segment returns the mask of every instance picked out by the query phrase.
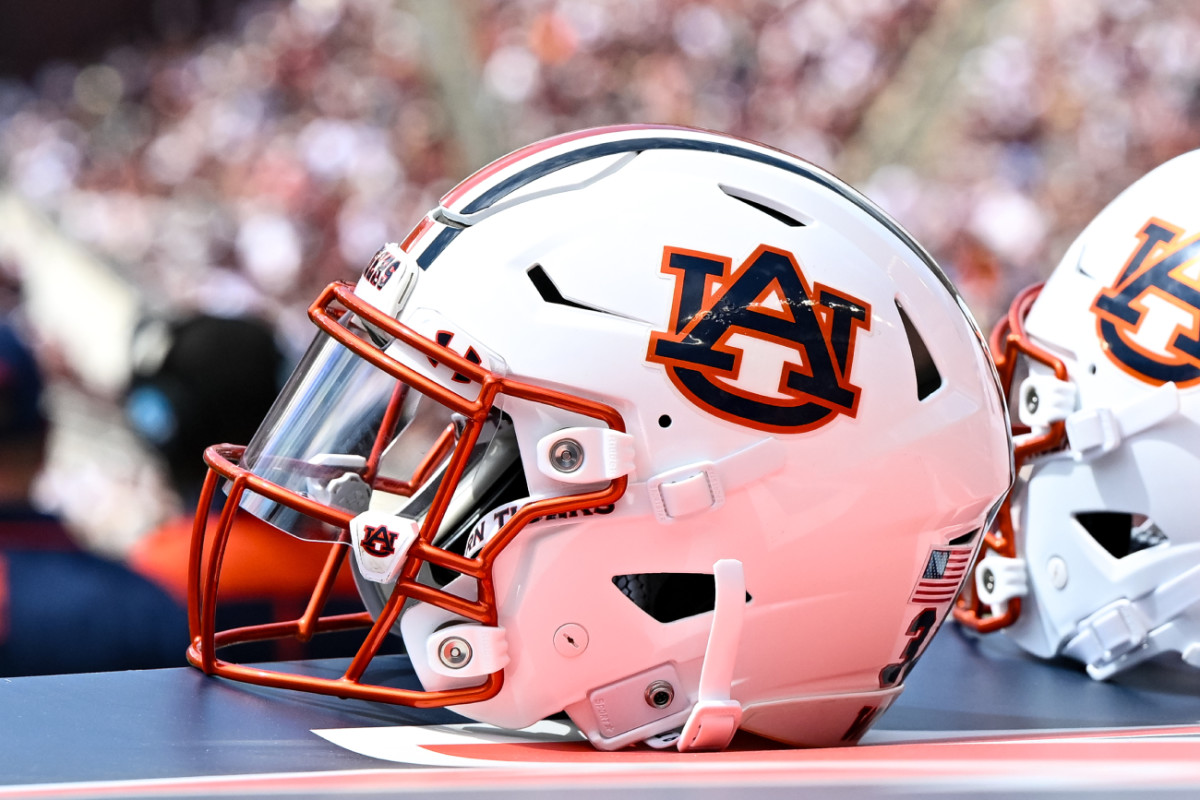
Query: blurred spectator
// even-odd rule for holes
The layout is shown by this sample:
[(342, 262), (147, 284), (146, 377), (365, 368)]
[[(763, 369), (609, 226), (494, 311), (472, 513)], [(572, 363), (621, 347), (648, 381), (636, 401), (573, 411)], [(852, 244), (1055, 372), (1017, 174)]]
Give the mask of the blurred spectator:
[(0, 676), (115, 670), (183, 665), (188, 638), (186, 617), (182, 606), (149, 582), (120, 565), (79, 550), (59, 520), (36, 511), (29, 502), (31, 487), (43, 462), (48, 424), (41, 408), (42, 381), (32, 352), (8, 322), (0, 322)]
[[(159, 584), (181, 603), (186, 602), (193, 519), (207, 469), (202, 457), (205, 447), (219, 443), (247, 444), (266, 415), (283, 383), (286, 360), (268, 323), (254, 318), (227, 318), (201, 314), (174, 321), (151, 320), (143, 324), (134, 341), (134, 375), (125, 403), (131, 425), (163, 459), (185, 512), (142, 537), (128, 553), (129, 566)], [(299, 615), (307, 605), (331, 546), (298, 540), (239, 509), (225, 553), (221, 576), (222, 626), (246, 624), (266, 618), (279, 619)], [(333, 596), (334, 603), (353, 600), (353, 611), (362, 610), (349, 568), (342, 569)], [(218, 488), (208, 520), (207, 554), (211, 550), (224, 496)], [(293, 657), (309, 654), (265, 649), (257, 657)]]
[(268, 323), (252, 318), (229, 318), (200, 314), (177, 320), (150, 319), (143, 322), (133, 339), (133, 375), (125, 402), (125, 413), (131, 427), (163, 458), (172, 485), (187, 511), (194, 509), (207, 470), (201, 455), (207, 446), (220, 443), (247, 444), (276, 397), (285, 377), (285, 358)]

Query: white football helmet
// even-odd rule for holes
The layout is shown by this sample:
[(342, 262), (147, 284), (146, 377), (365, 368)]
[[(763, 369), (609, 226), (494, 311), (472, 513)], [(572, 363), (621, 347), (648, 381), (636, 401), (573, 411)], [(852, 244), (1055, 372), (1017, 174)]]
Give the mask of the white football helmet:
[(990, 534), (975, 572), (974, 591), (964, 592), (955, 616), (981, 632), (1002, 629), (1023, 648), (1041, 657), (1066, 656), (1085, 663), (1090, 676), (1099, 680), (1163, 652), (1177, 652), (1187, 663), (1200, 667), (1200, 534), (1192, 495), (1200, 472), (1200, 208), (1193, 188), (1200, 179), (1200, 150), (1161, 165), (1120, 194), (1081, 233), (1044, 286), (1023, 291), (992, 338), (997, 364), (1019, 422), (1015, 444), (1018, 481)]
[[(564, 710), (595, 746), (609, 750), (640, 741), (687, 750), (723, 748), (739, 728), (797, 746), (854, 742), (897, 696), (908, 671), (948, 612), (995, 508), (1011, 483), (1010, 429), (994, 366), (962, 301), (927, 254), (874, 204), (828, 173), (786, 153), (716, 133), (670, 127), (622, 126), (561, 135), (503, 157), (452, 189), (403, 242), (382, 248), (356, 285), (332, 284), (309, 310), (321, 332), (248, 447), (209, 447), (210, 474), (195, 529), (191, 661), (207, 672), (257, 683), (415, 706), (447, 706), (477, 721), (518, 729)], [(356, 616), (319, 617), (326, 580), (301, 619), (216, 633), (214, 621), (220, 558), (238, 506), (300, 537), (334, 542), (327, 580), (348, 554), (368, 610)], [(358, 625), (369, 630), (343, 678), (329, 679), (241, 666), (216, 658), (215, 647), (278, 635), (301, 636)], [(421, 687), (381, 685), (371, 663), (390, 634), (401, 636)], [(231, 498), (205, 544), (207, 505), (223, 480)]]

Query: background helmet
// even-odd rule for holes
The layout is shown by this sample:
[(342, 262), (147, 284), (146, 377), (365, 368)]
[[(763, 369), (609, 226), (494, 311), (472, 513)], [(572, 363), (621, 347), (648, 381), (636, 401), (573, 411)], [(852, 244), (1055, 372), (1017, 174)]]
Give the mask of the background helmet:
[(1118, 196), (1083, 230), (1046, 283), (1024, 291), (992, 338), (999, 369), (1013, 404), (1018, 481), (976, 569), (974, 597), (963, 596), (957, 616), (982, 631), (1002, 629), (1023, 648), (1041, 657), (1064, 655), (1082, 662), (1097, 680), (1165, 651), (1178, 652), (1187, 663), (1200, 666), (1200, 588), (1200, 532), (1195, 513), (1195, 485), (1200, 466), (1200, 215), (1193, 191), (1200, 174), (1199, 150), (1179, 157), (1150, 172)]
[[(947, 613), (991, 515), (1012, 480), (1009, 426), (994, 367), (962, 301), (926, 253), (875, 205), (828, 173), (785, 153), (727, 136), (680, 128), (628, 126), (565, 134), (507, 155), (452, 189), (403, 242), (381, 249), (357, 283), (331, 285), (310, 310), (321, 331), (248, 448), (210, 447), (207, 497), (227, 477), (231, 502), (299, 536), (338, 542), (329, 571), (348, 558), (369, 611), (352, 617), (318, 618), (322, 588), (304, 618), (217, 635), (212, 620), (220, 564), (197, 542), (191, 659), (208, 672), (266, 684), (420, 706), (449, 706), (475, 720), (517, 729), (564, 710), (594, 745), (607, 750), (642, 741), (688, 749), (723, 748), (738, 728), (799, 746), (854, 742), (899, 693), (905, 676)], [(268, 635), (300, 635), (359, 624), (370, 630), (342, 680), (247, 669), (215, 658), (215, 646)], [(373, 683), (373, 659), (394, 632), (402, 638), (421, 687)]]

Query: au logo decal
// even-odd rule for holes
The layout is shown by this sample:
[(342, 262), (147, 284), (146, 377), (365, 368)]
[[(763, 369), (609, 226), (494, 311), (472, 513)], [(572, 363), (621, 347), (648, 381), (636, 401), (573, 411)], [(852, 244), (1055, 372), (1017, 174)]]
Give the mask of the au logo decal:
[(386, 526), (380, 525), (378, 526), (365, 526), (363, 537), (360, 544), (363, 549), (372, 555), (378, 557), (387, 557), (395, 554), (395, 542), (398, 534), (388, 530)]
[(870, 305), (818, 282), (810, 287), (792, 253), (762, 245), (735, 271), (730, 258), (678, 248), (665, 247), (661, 271), (676, 278), (670, 330), (652, 333), (646, 360), (663, 365), (674, 385), (696, 405), (717, 416), (745, 426), (771, 432), (800, 433), (826, 425), (840, 414), (855, 417), (861, 390), (849, 381), (858, 330), (870, 328)]
[(1108, 359), (1128, 374), (1152, 386), (1174, 381), (1180, 388), (1200, 383), (1200, 234), (1183, 240), (1183, 229), (1152, 217), (1138, 234), (1139, 243), (1112, 285), (1100, 291), (1092, 303), (1091, 310), (1097, 317), (1097, 331)]

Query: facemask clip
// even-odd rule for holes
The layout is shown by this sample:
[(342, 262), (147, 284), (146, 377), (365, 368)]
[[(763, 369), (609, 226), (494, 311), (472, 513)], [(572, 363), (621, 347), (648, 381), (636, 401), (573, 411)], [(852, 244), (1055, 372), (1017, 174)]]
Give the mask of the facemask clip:
[(541, 438), (537, 445), (537, 465), (541, 473), (557, 481), (573, 484), (588, 484), (608, 481), (631, 474), (634, 470), (635, 451), (634, 436), (608, 428), (592, 427), (573, 427), (563, 429)]
[(471, 678), (484, 676), (500, 671), (509, 663), (508, 647), (505, 629), (501, 627), (480, 625), (476, 623), (463, 623), (438, 629), (427, 638), (427, 663), (434, 672), (448, 678)]
[(1052, 375), (1031, 375), (1021, 382), (1018, 395), (1018, 417), (1021, 423), (1028, 426), (1035, 431), (1045, 431), (1051, 424), (1064, 420), (1074, 411), (1077, 400), (1077, 391), (1075, 385), (1068, 381), (1059, 380)]
[(396, 317), (405, 306), (415, 287), (420, 270), (415, 260), (409, 257), (399, 244), (389, 242), (375, 254), (360, 278), (354, 292), (359, 296), (372, 298), (375, 307), (383, 309), (391, 316)]
[(308, 496), (318, 501), (353, 513), (366, 510), (370, 502), (371, 490), (359, 474), (366, 468), (366, 460), (361, 456), (346, 454), (333, 454), (323, 453), (309, 459), (309, 463), (319, 467), (327, 467), (333, 470), (345, 470), (342, 474), (328, 481), (324, 481), (311, 477), (306, 479), (306, 488)]
[(1028, 580), (1025, 559), (1004, 557), (994, 553), (990, 553), (979, 562), (975, 571), (975, 586), (978, 599), (992, 608), (995, 613), (1002, 614), (1006, 612), (1008, 601), (1014, 598), (1022, 597), (1028, 593)]

